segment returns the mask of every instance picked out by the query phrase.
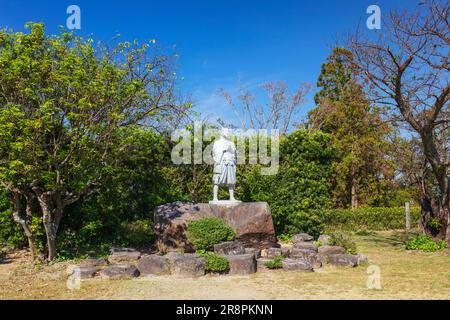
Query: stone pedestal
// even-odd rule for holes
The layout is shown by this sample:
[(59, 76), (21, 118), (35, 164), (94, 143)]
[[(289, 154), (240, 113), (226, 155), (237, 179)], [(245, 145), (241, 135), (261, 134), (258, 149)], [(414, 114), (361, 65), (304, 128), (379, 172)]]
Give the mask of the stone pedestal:
[(270, 208), (268, 204), (264, 202), (249, 203), (217, 204), (209, 204), (201, 203), (197, 204), (181, 202), (177, 202), (157, 207), (154, 213), (154, 225), (158, 248), (162, 252), (174, 251), (181, 249), (187, 252), (192, 252), (194, 248), (187, 238), (187, 221), (210, 216), (218, 217), (224, 219), (236, 232), (236, 240), (241, 242), (245, 247), (262, 249), (276, 246), (276, 238)]

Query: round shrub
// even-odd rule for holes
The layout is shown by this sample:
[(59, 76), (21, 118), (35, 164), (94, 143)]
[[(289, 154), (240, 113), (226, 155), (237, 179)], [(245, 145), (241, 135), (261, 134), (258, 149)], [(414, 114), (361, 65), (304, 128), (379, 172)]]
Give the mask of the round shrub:
[(215, 273), (223, 273), (229, 270), (229, 263), (227, 259), (212, 252), (208, 252), (204, 250), (197, 250), (197, 255), (206, 259), (205, 271)]
[(418, 236), (412, 240), (406, 243), (406, 249), (409, 250), (419, 250), (427, 252), (432, 252), (444, 249), (447, 247), (445, 242), (441, 240), (437, 244), (430, 236), (426, 235), (420, 235)]
[(235, 232), (226, 222), (219, 218), (213, 217), (207, 217), (196, 220), (189, 221), (187, 229), (188, 240), (194, 244), (197, 249), (204, 250), (211, 250), (215, 244), (225, 241), (229, 241), (233, 240), (235, 236)]

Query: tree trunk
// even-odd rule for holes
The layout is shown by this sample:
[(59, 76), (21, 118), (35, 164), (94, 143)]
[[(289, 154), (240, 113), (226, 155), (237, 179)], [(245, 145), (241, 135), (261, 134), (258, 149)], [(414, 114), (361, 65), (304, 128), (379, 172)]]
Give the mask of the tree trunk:
[(36, 256), (36, 250), (35, 237), (32, 232), (30, 227), (32, 215), (31, 207), (30, 198), (26, 197), (27, 202), (26, 203), (26, 218), (24, 219), (20, 217), (21, 205), (21, 196), (19, 191), (13, 191), (13, 201), (14, 209), (12, 214), (13, 216), (13, 220), (17, 223), (22, 227), (27, 238), (30, 252), (33, 261)]
[(358, 188), (356, 180), (353, 176), (352, 178), (351, 187), (351, 206), (352, 210), (356, 210), (358, 207)]
[[(443, 226), (442, 230), (436, 235), (434, 235), (437, 239), (445, 240), (450, 247), (450, 234), (449, 236), (450, 228), (450, 207), (449, 203), (450, 197), (450, 178), (447, 174), (447, 167), (441, 160), (435, 141), (432, 130), (425, 130), (421, 134), (421, 138), (423, 145), (424, 153), (426, 158), (430, 164), (435, 178), (438, 183), (440, 194), (438, 199), (432, 199), (431, 204), (431, 216), (439, 219)], [(429, 214), (426, 212), (422, 212), (422, 215)]]

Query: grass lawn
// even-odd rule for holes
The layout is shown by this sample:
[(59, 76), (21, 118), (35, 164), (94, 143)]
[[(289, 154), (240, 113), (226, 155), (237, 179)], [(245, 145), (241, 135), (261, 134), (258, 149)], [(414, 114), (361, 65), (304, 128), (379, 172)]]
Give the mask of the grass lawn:
[(209, 275), (196, 279), (179, 279), (168, 276), (149, 278), (139, 278), (135, 280), (116, 280), (109, 281), (97, 279), (83, 281), (79, 290), (69, 290), (66, 286), (66, 266), (74, 262), (56, 263), (48, 266), (32, 267), (23, 255), (9, 255), (7, 262), (0, 265), (0, 299), (450, 299), (450, 254), (448, 250), (435, 253), (427, 253), (404, 250), (404, 240), (408, 235), (400, 231), (387, 231), (355, 236), (359, 252), (368, 256), (370, 264), (378, 265), (381, 270), (381, 290), (368, 290), (366, 284), (368, 275), (366, 272), (367, 266), (360, 266), (356, 268), (338, 268), (326, 266), (314, 273), (304, 273), (286, 272), (282, 270), (262, 271), (250, 276), (223, 276)]

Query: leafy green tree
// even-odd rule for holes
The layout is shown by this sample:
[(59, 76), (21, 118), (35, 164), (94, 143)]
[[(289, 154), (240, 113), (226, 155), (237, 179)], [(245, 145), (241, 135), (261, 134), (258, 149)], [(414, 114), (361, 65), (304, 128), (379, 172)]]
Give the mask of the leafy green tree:
[(91, 38), (74, 37), (71, 33), (63, 33), (57, 36), (46, 36), (43, 24), (30, 24), (29, 34), (0, 31), (0, 115), (1, 119), (0, 136), (2, 140), (0, 155), (0, 181), (12, 194), (16, 188), (23, 194), (30, 189), (38, 201), (46, 234), (48, 259), (54, 259), (57, 251), (56, 242), (58, 229), (67, 207), (93, 192), (103, 180), (107, 170), (126, 154), (127, 140), (121, 135), (122, 129), (142, 126), (170, 110), (183, 109), (174, 103), (173, 84), (175, 79), (172, 56), (158, 53), (152, 43), (120, 43), (110, 50), (103, 46), (95, 46)]
[(387, 161), (385, 156), (388, 149), (388, 144), (385, 139), (390, 129), (381, 119), (380, 110), (369, 103), (359, 82), (359, 76), (350, 51), (340, 48), (335, 48), (324, 64), (318, 79), (317, 86), (322, 89), (314, 96), (317, 107), (309, 113), (309, 124), (311, 128), (319, 129), (331, 135), (333, 144), (340, 150), (340, 160), (334, 163), (335, 190), (334, 197), (335, 204), (339, 206), (346, 206), (350, 203), (352, 208), (357, 208), (362, 200), (367, 201), (367, 197), (372, 193), (374, 184), (378, 183), (383, 174), (387, 174), (391, 164)]

